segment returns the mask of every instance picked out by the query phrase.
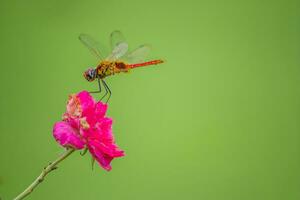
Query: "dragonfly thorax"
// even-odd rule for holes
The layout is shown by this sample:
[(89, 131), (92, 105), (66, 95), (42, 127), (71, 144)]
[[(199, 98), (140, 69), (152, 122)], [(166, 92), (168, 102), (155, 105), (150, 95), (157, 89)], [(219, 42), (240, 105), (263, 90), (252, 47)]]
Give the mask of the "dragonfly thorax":
[(130, 68), (130, 67), (123, 62), (121, 61), (102, 61), (98, 66), (96, 69), (96, 73), (98, 77), (102, 79), (103, 78), (122, 72), (128, 72)]

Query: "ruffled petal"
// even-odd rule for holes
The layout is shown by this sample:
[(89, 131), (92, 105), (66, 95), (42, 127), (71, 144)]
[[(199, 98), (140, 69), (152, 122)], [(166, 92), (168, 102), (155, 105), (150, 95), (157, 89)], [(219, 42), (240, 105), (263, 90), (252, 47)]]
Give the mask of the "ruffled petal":
[(96, 140), (93, 140), (88, 142), (88, 146), (89, 150), (92, 155), (104, 169), (109, 171), (111, 168), (110, 164), (113, 159), (117, 157), (121, 157), (125, 155), (124, 152), (125, 151), (120, 150), (117, 145), (113, 144), (107, 144), (109, 145), (100, 142)]
[(110, 171), (112, 168), (110, 164), (113, 159), (114, 158), (110, 156), (105, 154), (98, 148), (97, 147), (96, 145), (88, 145), (89, 150), (91, 154), (99, 164), (102, 168), (108, 171)]
[(82, 113), (82, 110), (79, 99), (75, 96), (77, 95), (71, 94), (73, 95), (69, 95), (69, 97), (66, 108), (66, 113), (65, 113), (63, 118), (74, 117), (80, 117)]
[(99, 122), (96, 127), (101, 129), (102, 133), (103, 131), (102, 135), (107, 136), (112, 136), (112, 125), (113, 121), (112, 118), (110, 118), (104, 117), (106, 118), (101, 118), (103, 119), (99, 120)]
[(92, 96), (91, 96), (89, 92), (85, 91), (83, 91), (77, 94), (77, 98), (79, 99), (81, 108), (82, 110), (82, 116), (90, 116), (94, 114), (95, 102), (95, 101)]
[(100, 101), (96, 103), (95, 108), (95, 115), (97, 119), (101, 119), (105, 116), (107, 109), (108, 105), (103, 103)]
[(61, 145), (65, 147), (71, 147), (77, 149), (83, 149), (85, 145), (84, 141), (81, 140), (79, 134), (78, 130), (74, 129), (71, 125), (66, 122), (62, 121), (62, 122), (56, 122), (53, 128), (53, 135), (57, 142)]

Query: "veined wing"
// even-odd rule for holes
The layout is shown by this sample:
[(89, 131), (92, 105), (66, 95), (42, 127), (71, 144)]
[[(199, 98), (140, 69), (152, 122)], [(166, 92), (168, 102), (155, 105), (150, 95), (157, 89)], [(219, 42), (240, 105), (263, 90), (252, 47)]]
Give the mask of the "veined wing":
[(109, 60), (114, 61), (119, 59), (127, 53), (128, 49), (128, 44), (124, 42), (120, 43), (114, 48), (112, 52), (106, 59)]
[(113, 31), (110, 36), (110, 40), (112, 52), (111, 53), (106, 59), (109, 60), (114, 61), (119, 59), (127, 53), (128, 49), (128, 45), (126, 41), (125, 42), (125, 38), (123, 35), (120, 31), (116, 30), (117, 31)]
[(127, 43), (125, 38), (121, 32), (122, 31), (117, 30), (113, 31), (110, 35), (110, 39), (111, 51), (112, 51), (121, 43)]
[(150, 45), (146, 44), (140, 46), (134, 50), (130, 52), (123, 58), (121, 59), (124, 60), (125, 62), (132, 63), (138, 63), (143, 62), (148, 55), (151, 49)]
[(104, 53), (104, 49), (102, 45), (98, 42), (95, 40), (90, 36), (86, 34), (80, 34), (79, 39), (97, 58), (101, 60), (105, 59), (104, 58), (103, 53)]

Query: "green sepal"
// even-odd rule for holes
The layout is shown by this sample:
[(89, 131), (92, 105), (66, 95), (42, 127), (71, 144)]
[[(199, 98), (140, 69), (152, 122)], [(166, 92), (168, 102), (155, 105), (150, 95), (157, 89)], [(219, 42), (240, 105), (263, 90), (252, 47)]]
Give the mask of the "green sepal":
[(83, 156), (87, 153), (88, 148), (85, 148), (84, 150), (80, 152), (80, 155)]

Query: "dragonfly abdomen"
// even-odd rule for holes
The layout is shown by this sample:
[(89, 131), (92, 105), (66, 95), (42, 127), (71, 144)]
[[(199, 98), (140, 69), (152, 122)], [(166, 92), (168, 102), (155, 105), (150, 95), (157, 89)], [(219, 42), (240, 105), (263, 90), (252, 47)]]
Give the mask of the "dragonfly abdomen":
[(128, 67), (130, 68), (145, 67), (143, 66), (155, 65), (160, 64), (164, 62), (163, 60), (151, 60), (153, 61), (142, 62), (144, 63), (129, 64)]

